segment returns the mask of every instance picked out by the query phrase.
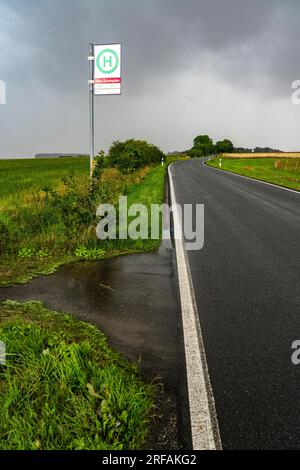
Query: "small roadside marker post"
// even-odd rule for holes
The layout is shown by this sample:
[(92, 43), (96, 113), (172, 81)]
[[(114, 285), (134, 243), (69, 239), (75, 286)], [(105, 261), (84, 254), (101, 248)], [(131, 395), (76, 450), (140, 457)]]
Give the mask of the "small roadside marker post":
[(88, 58), (89, 64), (89, 106), (90, 138), (90, 177), (92, 178), (93, 173), (94, 153), (94, 95), (121, 95), (121, 44), (99, 44), (89, 43), (89, 54)]
[(220, 158), (219, 161), (219, 166), (221, 169), (222, 165), (222, 158)]

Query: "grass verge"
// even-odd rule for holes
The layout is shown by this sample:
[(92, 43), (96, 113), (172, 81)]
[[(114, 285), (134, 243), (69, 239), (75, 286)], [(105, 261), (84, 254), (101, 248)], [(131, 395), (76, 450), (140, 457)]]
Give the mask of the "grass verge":
[(86, 450), (137, 449), (142, 447), (146, 437), (153, 407), (153, 388), (141, 381), (137, 366), (128, 364), (123, 358), (109, 347), (104, 334), (93, 326), (81, 321), (75, 320), (72, 316), (48, 310), (39, 302), (20, 303), (8, 301), (0, 305), (0, 339), (6, 344), (6, 365), (0, 365), (0, 450), (32, 450), (36, 449), (53, 450)]
[[(290, 159), (282, 158), (283, 159), (276, 158), (262, 158), (222, 158), (222, 170), (228, 171), (275, 184), (281, 186), (300, 191), (300, 159), (298, 163), (295, 157)], [(206, 162), (207, 166), (219, 167), (219, 158), (217, 158)]]

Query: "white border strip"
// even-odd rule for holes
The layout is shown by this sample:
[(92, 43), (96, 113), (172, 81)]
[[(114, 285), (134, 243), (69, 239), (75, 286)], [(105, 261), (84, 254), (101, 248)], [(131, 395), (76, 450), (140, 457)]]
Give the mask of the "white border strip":
[(208, 165), (204, 164), (210, 160), (206, 160), (202, 162), (202, 165), (209, 168), (233, 175), (238, 176), (242, 178), (256, 182), (262, 183), (273, 187), (291, 192), (300, 195), (300, 191), (294, 190), (293, 189), (278, 185), (258, 179), (250, 177), (233, 172), (229, 170), (226, 170)]
[(170, 168), (172, 164), (168, 168), (174, 227), (176, 256), (181, 305), (183, 330), (185, 352), (189, 405), (193, 450), (213, 450), (222, 449), (213, 395), (211, 387), (199, 319), (189, 267), (182, 237), (175, 236), (182, 233), (182, 228), (176, 204), (176, 200), (173, 182)]

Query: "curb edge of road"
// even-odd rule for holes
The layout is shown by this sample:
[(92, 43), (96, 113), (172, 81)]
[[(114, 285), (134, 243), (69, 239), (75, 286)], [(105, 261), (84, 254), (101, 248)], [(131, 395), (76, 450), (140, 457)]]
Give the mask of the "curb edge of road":
[[(178, 238), (174, 236), (177, 270), (179, 287), (185, 355), (189, 405), (189, 410), (193, 450), (220, 450), (222, 447), (213, 393), (210, 380), (199, 318), (189, 264), (183, 242), (182, 237)], [(179, 233), (178, 231), (181, 227), (178, 213), (176, 209), (176, 197), (170, 168), (174, 163), (170, 163), (168, 170), (171, 202), (173, 209), (174, 234)]]
[(206, 161), (210, 161), (208, 160), (204, 160), (203, 162), (202, 160), (202, 165), (209, 168), (233, 175), (250, 180), (264, 184), (280, 189), (284, 190), (300, 195), (300, 191), (282, 186), (262, 180), (253, 177), (242, 175), (238, 173), (233, 172), (229, 170), (227, 170), (220, 168), (214, 167), (206, 164)]

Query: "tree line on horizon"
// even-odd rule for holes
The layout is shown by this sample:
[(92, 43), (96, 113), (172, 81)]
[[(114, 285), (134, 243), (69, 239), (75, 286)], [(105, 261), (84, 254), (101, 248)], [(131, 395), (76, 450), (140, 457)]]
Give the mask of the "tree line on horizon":
[(205, 157), (209, 155), (215, 154), (230, 153), (261, 153), (282, 152), (279, 150), (268, 147), (256, 147), (253, 149), (241, 147), (235, 147), (230, 139), (225, 139), (218, 141), (214, 143), (212, 138), (207, 135), (199, 135), (194, 138), (192, 148), (186, 151), (180, 152), (173, 152), (170, 154), (186, 154), (193, 158)]

